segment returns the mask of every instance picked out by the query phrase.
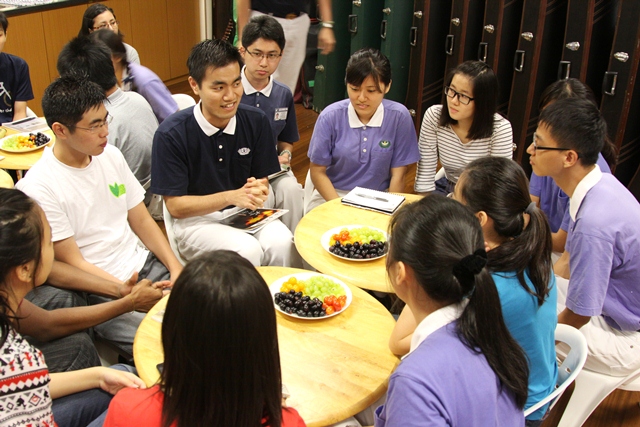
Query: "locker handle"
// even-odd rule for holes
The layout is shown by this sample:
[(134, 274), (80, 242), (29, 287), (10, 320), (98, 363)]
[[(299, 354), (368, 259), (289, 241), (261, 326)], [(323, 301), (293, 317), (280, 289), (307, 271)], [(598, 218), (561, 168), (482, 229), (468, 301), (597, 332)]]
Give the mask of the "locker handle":
[(478, 55), (478, 60), (486, 63), (487, 59), (488, 51), (488, 43), (486, 42), (482, 42), (479, 44)]
[(384, 40), (386, 40), (387, 20), (386, 19), (384, 20), (382, 20), (380, 28), (380, 37)]
[(445, 49), (445, 53), (450, 56), (454, 55), (453, 54), (454, 46), (454, 35), (450, 34), (446, 36)]
[(515, 56), (514, 59), (514, 70), (517, 72), (523, 72), (524, 65), (525, 59), (525, 51), (523, 50), (516, 50)]
[(603, 92), (605, 95), (614, 96), (616, 88), (617, 82), (618, 72), (606, 71), (603, 81)]
[(560, 61), (558, 71), (558, 80), (562, 80), (569, 79), (570, 75), (571, 63), (570, 61)]
[(415, 47), (417, 44), (418, 28), (416, 27), (411, 27), (410, 30), (410, 46), (411, 46)]
[(358, 16), (354, 14), (350, 14), (352, 15), (349, 15), (349, 20), (348, 31), (353, 34), (357, 33), (358, 27)]

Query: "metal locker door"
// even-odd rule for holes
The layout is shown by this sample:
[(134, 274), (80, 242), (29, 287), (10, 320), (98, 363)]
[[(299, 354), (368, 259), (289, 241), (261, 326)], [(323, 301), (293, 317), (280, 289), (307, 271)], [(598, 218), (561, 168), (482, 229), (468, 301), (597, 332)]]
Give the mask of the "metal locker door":
[(449, 27), (449, 21), (443, 18), (451, 15), (452, 0), (415, 0), (413, 23), (411, 30), (411, 44), (408, 90), (405, 104), (414, 118), (417, 131), (419, 132), (424, 111), (433, 105), (441, 102), (443, 91), (446, 59), (446, 55), (442, 47), (442, 43), (448, 33)]
[(525, 171), (530, 175), (531, 169), (526, 152), (526, 148), (532, 141), (533, 134), (537, 126), (539, 98), (543, 90), (557, 78), (557, 65), (560, 59), (562, 51), (562, 46), (560, 42), (563, 38), (567, 6), (567, 0), (525, 0), (524, 4), (520, 37), (514, 60), (514, 69), (509, 106), (508, 117), (512, 125), (514, 142), (518, 146), (513, 158), (520, 163)]
[[(623, 0), (619, 9), (613, 45), (608, 67), (603, 80), (601, 110), (607, 122), (609, 129), (609, 136), (619, 150), (618, 164), (614, 170), (615, 176), (625, 185), (629, 185), (632, 179), (637, 172), (640, 161), (640, 98), (640, 86), (637, 82), (640, 58), (640, 47), (638, 41), (640, 37), (640, 3), (636, 0)], [(635, 193), (638, 199), (639, 194)], [(634, 184), (632, 188), (638, 185)]]
[(351, 12), (349, 16), (349, 31), (351, 39), (351, 48), (350, 52), (353, 53), (359, 49), (366, 47), (380, 49), (380, 39), (379, 35), (382, 16), (381, 12), (384, 7), (384, 0), (354, 0), (351, 2), (348, 0), (336, 0), (347, 3), (352, 3)]
[(478, 55), (477, 59), (486, 63), (493, 69), (498, 79), (499, 84), (498, 111), (506, 116), (508, 109), (513, 73), (513, 60), (517, 45), (524, 0), (490, 0), (486, 2), (482, 40), (478, 47)]
[(615, 31), (615, 26), (619, 1), (613, 0), (569, 0), (562, 58), (558, 67), (558, 79), (576, 78), (585, 83), (593, 90), (597, 101), (600, 102), (601, 96), (601, 80), (606, 70)]
[(381, 41), (380, 51), (389, 58), (391, 64), (392, 74), (392, 84), (390, 90), (385, 97), (400, 103), (404, 103), (407, 91), (410, 58), (411, 42), (411, 27), (413, 16), (414, 5), (410, 1), (404, 0), (385, 0), (383, 12), (383, 19), (380, 26), (379, 37)]
[(344, 82), (345, 70), (350, 54), (349, 16), (351, 12), (351, 3), (346, 1), (332, 1), (332, 10), (334, 21), (334, 33), (336, 40), (336, 45), (334, 51), (328, 55), (318, 54), (318, 59), (316, 67), (313, 104), (313, 110), (319, 113), (327, 106), (332, 103), (341, 100), (345, 98), (346, 88)]
[(446, 73), (466, 60), (476, 59), (478, 46), (481, 41), (485, 2), (484, 0), (453, 0), (449, 33), (446, 37), (445, 44), (445, 51), (447, 56), (446, 67)]

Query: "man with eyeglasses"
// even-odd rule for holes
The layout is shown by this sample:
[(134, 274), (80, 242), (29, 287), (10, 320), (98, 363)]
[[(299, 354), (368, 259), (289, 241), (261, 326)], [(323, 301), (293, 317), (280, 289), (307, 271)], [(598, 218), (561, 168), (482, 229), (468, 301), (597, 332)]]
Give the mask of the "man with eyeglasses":
[(585, 99), (569, 98), (554, 102), (542, 111), (533, 143), (527, 148), (533, 170), (538, 176), (550, 176), (570, 198), (570, 221), (565, 251), (554, 267), (557, 277), (559, 310), (558, 321), (579, 328), (587, 339), (589, 352), (585, 368), (615, 376), (626, 376), (640, 367), (640, 220), (640, 205), (633, 195), (611, 174), (602, 173), (596, 162), (604, 143), (607, 130), (605, 120), (593, 103)]
[(242, 69), (241, 75), (244, 92), (240, 103), (261, 109), (267, 115), (273, 132), (281, 168), (289, 172), (270, 181), (275, 197), (275, 207), (290, 211), (282, 217), (282, 221), (293, 233), (303, 214), (303, 199), (304, 191), (291, 170), (293, 144), (299, 140), (298, 130), (293, 96), (287, 87), (273, 78), (273, 74), (279, 64), (285, 45), (285, 37), (282, 26), (273, 18), (262, 14), (252, 19), (244, 29), (240, 51), (245, 61), (245, 65)]
[[(137, 274), (154, 282), (166, 280), (174, 281), (183, 269), (161, 231), (146, 209), (143, 201), (145, 192), (129, 168), (121, 152), (106, 141), (109, 131), (110, 115), (104, 105), (105, 95), (99, 86), (81, 77), (63, 76), (52, 83), (45, 91), (42, 102), (45, 117), (56, 138), (53, 148), (46, 147), (42, 157), (18, 183), (17, 188), (36, 200), (44, 211), (51, 226), (55, 259), (107, 281), (124, 284)], [(142, 303), (133, 295), (128, 298), (126, 313), (101, 324), (95, 328), (97, 334), (117, 346), (123, 354), (132, 355), (132, 345), (136, 330), (144, 315), (135, 311)], [(105, 295), (110, 295), (106, 289), (87, 296), (89, 304), (97, 304), (110, 301)], [(39, 305), (39, 292), (32, 294), (34, 304)], [(78, 323), (86, 321), (80, 316)]]

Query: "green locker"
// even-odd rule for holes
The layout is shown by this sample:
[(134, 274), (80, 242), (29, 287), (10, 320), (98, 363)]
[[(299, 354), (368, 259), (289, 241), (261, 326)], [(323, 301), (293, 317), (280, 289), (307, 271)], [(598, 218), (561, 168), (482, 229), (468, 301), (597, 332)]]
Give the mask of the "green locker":
[(405, 103), (407, 92), (411, 51), (411, 44), (415, 42), (412, 35), (412, 27), (414, 11), (414, 6), (413, 2), (405, 0), (385, 0), (383, 11), (383, 19), (381, 24), (379, 37), (381, 41), (380, 51), (389, 58), (391, 64), (392, 74), (392, 83), (391, 88), (385, 97), (396, 102)]
[(318, 58), (316, 68), (313, 104), (313, 110), (319, 113), (327, 106), (332, 103), (346, 98), (346, 87), (344, 82), (345, 70), (350, 54), (350, 34), (348, 29), (349, 23), (349, 17), (351, 13), (351, 2), (344, 0), (332, 1), (332, 9), (334, 21), (334, 33), (336, 40), (336, 45), (334, 51), (328, 55), (318, 54)]
[[(353, 53), (362, 48), (368, 47), (380, 49), (380, 30), (383, 17), (381, 12), (384, 7), (385, 0), (352, 0), (351, 14), (349, 16), (349, 31), (351, 39), (351, 48), (350, 52)], [(337, 0), (348, 3), (348, 0)]]

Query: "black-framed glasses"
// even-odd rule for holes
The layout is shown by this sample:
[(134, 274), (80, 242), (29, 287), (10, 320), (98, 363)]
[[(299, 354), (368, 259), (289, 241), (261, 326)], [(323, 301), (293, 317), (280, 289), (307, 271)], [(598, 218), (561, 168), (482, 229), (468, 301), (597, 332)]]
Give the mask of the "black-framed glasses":
[[(113, 120), (113, 116), (108, 113), (105, 119), (101, 121), (90, 127), (86, 127), (74, 126), (73, 127), (73, 128), (85, 130), (90, 132), (91, 133), (96, 133), (100, 131), (104, 126), (108, 126), (112, 121)], [(68, 126), (66, 126), (70, 128), (73, 126)]]
[(466, 95), (458, 92), (448, 86), (444, 86), (444, 93), (447, 97), (451, 98), (458, 97), (458, 101), (462, 104), (467, 106), (470, 102), (474, 100), (475, 99)]
[(542, 146), (537, 145), (537, 136), (535, 132), (533, 135), (533, 143), (534, 151), (539, 150), (563, 151), (571, 150), (567, 148), (556, 147), (552, 147)]
[(100, 25), (96, 27), (92, 27), (92, 29), (98, 31), (96, 30), (104, 29), (108, 27), (112, 28), (116, 28), (118, 26), (119, 22), (118, 20), (112, 20), (110, 21), (101, 23)]
[(254, 59), (260, 61), (266, 57), (267, 61), (272, 62), (276, 60), (283, 55), (281, 54), (283, 53), (272, 53), (252, 52), (246, 49), (246, 53), (247, 53)]

